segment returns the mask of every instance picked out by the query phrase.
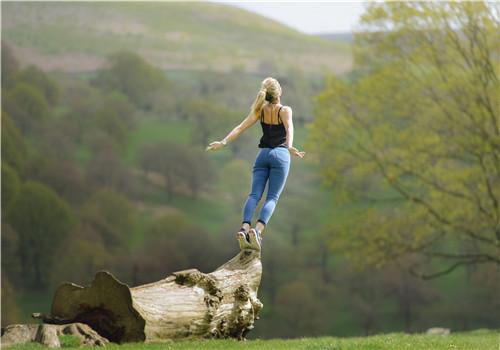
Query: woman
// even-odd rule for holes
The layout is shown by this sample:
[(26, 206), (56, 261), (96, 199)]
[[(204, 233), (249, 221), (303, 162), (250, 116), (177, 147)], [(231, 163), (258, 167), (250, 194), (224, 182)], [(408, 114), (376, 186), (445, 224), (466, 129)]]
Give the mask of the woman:
[[(253, 249), (260, 250), (263, 232), (271, 217), (286, 181), (290, 166), (290, 154), (302, 158), (306, 155), (293, 146), (293, 138), (294, 132), (292, 118), (292, 111), (290, 107), (281, 105), (280, 100), (282, 92), (279, 82), (273, 78), (269, 77), (263, 80), (261, 87), (251, 108), (250, 114), (222, 140), (210, 143), (206, 150), (217, 150), (223, 148), (228, 143), (236, 139), (247, 129), (252, 126), (260, 119), (263, 135), (258, 146), (260, 150), (254, 162), (251, 192), (248, 197), (244, 206), (242, 226), (237, 234), (237, 238), (241, 249)], [(261, 209), (259, 217), (255, 227), (251, 228), (251, 221), (258, 203), (262, 196), (267, 182), (268, 186), (267, 198)]]

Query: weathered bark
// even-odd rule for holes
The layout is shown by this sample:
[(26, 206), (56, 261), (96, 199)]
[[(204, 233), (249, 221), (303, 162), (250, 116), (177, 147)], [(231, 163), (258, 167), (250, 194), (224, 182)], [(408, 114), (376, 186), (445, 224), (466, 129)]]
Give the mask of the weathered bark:
[(206, 274), (194, 269), (176, 272), (166, 278), (156, 282), (131, 288), (120, 282), (108, 272), (102, 271), (97, 273), (90, 287), (83, 287), (70, 283), (62, 284), (55, 292), (50, 315), (39, 316), (46, 323), (63, 323), (79, 322), (87, 324), (103, 336), (113, 342), (161, 341), (168, 339), (192, 337), (231, 337), (242, 339), (254, 326), (254, 322), (263, 304), (256, 297), (261, 278), (262, 268), (259, 251), (244, 250), (210, 274)]
[(77, 337), (80, 341), (80, 345), (95, 346), (99, 346), (107, 344), (108, 340), (100, 335), (87, 325), (79, 323), (72, 323), (70, 324), (62, 325), (40, 324), (15, 324), (7, 326), (2, 332), (2, 336), (1, 341), (2, 347), (17, 344), (21, 344), (29, 342), (38, 342), (49, 347), (56, 348), (61, 346), (59, 336), (64, 335), (71, 335)]

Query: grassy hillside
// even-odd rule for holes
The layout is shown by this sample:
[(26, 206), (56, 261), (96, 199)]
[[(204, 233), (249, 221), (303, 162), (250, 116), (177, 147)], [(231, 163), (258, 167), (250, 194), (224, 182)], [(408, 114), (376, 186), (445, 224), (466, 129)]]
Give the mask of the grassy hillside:
[[(384, 350), (395, 349), (422, 350), (426, 349), (441, 350), (455, 349), (460, 350), (494, 350), (498, 349), (499, 334), (497, 332), (480, 330), (471, 332), (457, 333), (445, 337), (439, 336), (431, 336), (420, 334), (411, 335), (400, 333), (395, 333), (359, 338), (341, 338), (331, 337), (303, 338), (287, 340), (278, 339), (272, 340), (256, 340), (244, 342), (240, 342), (233, 340), (183, 341), (177, 342), (169, 342), (161, 344), (139, 344), (135, 343), (120, 345), (110, 345), (105, 348), (118, 349), (140, 349), (149, 350), (156, 349), (185, 350), (195, 349), (218, 350), (224, 349), (295, 350), (310, 350), (314, 349), (321, 350), (333, 349), (344, 350), (364, 350), (371, 349)], [(45, 349), (40, 344), (27, 344), (11, 348), (15, 350)], [(71, 340), (67, 339), (66, 344), (72, 344)]]
[(136, 50), (154, 64), (165, 69), (187, 68), (226, 71), (241, 69), (251, 72), (283, 70), (295, 65), (307, 72), (320, 72), (326, 69), (340, 73), (349, 70), (351, 63), (349, 45), (330, 41), (316, 36), (307, 35), (271, 20), (236, 7), (214, 3), (168, 2), (143, 3), (139, 2), (2, 2), (2, 38), (12, 45), (17, 56), (25, 63), (34, 63), (48, 70), (59, 69), (65, 71), (91, 71), (104, 64), (106, 55), (121, 49)]

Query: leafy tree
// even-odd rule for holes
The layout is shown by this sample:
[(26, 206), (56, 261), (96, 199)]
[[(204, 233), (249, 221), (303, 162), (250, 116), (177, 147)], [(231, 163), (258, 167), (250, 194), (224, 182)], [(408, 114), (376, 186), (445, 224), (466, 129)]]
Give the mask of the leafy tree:
[(208, 158), (205, 152), (196, 148), (187, 147), (180, 150), (175, 168), (176, 173), (179, 178), (184, 180), (184, 182), (190, 190), (192, 198), (197, 198), (201, 191), (207, 189), (214, 180), (216, 175), (215, 168), (210, 158)]
[(1, 192), (2, 212), (2, 216), (5, 216), (6, 212), (6, 209), (17, 193), (20, 187), (20, 180), (15, 170), (7, 164), (2, 164), (1, 169)]
[(18, 82), (14, 87), (6, 91), (3, 97), (3, 108), (12, 118), (23, 134), (25, 134), (36, 126), (40, 125), (49, 116), (49, 106), (42, 92), (35, 86), (22, 82)]
[(2, 77), (1, 81), (2, 85), (2, 89), (7, 87), (10, 85), (12, 76), (17, 72), (19, 68), (19, 64), (12, 52), (11, 47), (7, 43), (2, 40), (1, 45), (1, 75)]
[(2, 281), (5, 276), (14, 286), (18, 287), (22, 286), (24, 279), (21, 268), (21, 263), (18, 250), (19, 246), (19, 235), (5, 219), (5, 215), (2, 214), (1, 233), (2, 272)]
[(97, 191), (84, 205), (82, 209), (82, 223), (91, 227), (97, 232), (105, 247), (111, 250), (118, 250), (129, 247), (130, 241), (137, 232), (138, 226), (136, 211), (132, 203), (124, 196), (108, 188), (104, 188)]
[(134, 114), (134, 109), (127, 97), (119, 93), (113, 92), (102, 98), (93, 119), (93, 127), (97, 128), (111, 139), (115, 141), (118, 146), (124, 147), (126, 143), (128, 135), (135, 125)]
[(55, 158), (45, 155), (45, 152), (31, 157), (27, 170), (31, 179), (39, 181), (51, 187), (59, 195), (71, 203), (79, 203), (86, 195), (86, 190), (85, 173), (77, 163), (68, 160)]
[(438, 259), (448, 265), (436, 272), (426, 272), (426, 265), (412, 267), (412, 272), (425, 277), (437, 277), (462, 265), (485, 263), (500, 264), (500, 118), (498, 105), (499, 87), (498, 80), (500, 51), (498, 45), (499, 17), (494, 8), (483, 2), (441, 3), (389, 2), (371, 4), (362, 18), (363, 30), (357, 34), (355, 45), (356, 69), (351, 82), (331, 77), (324, 92), (318, 97), (316, 109), (317, 118), (312, 126), (312, 145), (317, 150), (325, 178), (347, 201), (371, 201), (376, 204), (362, 210), (360, 214), (342, 224), (335, 224), (335, 246), (366, 264), (378, 264), (406, 253), (417, 252), (427, 259)]
[(251, 176), (250, 168), (251, 169), (250, 164), (240, 159), (234, 159), (224, 165), (221, 171), (221, 175), (219, 179), (219, 187), (222, 193), (221, 198), (227, 198), (231, 203), (234, 210), (239, 213), (241, 212), (246, 198), (250, 190)]
[(212, 162), (203, 151), (197, 149), (167, 141), (162, 141), (155, 143), (142, 146), (139, 152), (139, 161), (141, 165), (146, 172), (156, 172), (162, 176), (169, 200), (176, 193), (180, 193), (183, 187), (187, 187), (193, 198), (196, 198), (201, 191), (205, 189), (211, 184), (215, 177), (215, 169)]
[(54, 254), (65, 238), (71, 235), (77, 224), (77, 220), (68, 204), (49, 188), (43, 184), (33, 181), (28, 181), (21, 186), (19, 191), (7, 209), (7, 220), (19, 236), (19, 242), (18, 249), (23, 276), (25, 281), (36, 287), (46, 287), (48, 272), (56, 258)]
[[(102, 270), (107, 270), (111, 271), (115, 274), (117, 273), (116, 264), (120, 256), (114, 256), (112, 251), (108, 250), (98, 235), (94, 236), (93, 240), (88, 237), (84, 237), (85, 233), (80, 233), (72, 239), (67, 241), (66, 244), (60, 247), (60, 258), (50, 273), (50, 286), (56, 288), (63, 281), (70, 281), (87, 286), (97, 271)], [(89, 225), (83, 225), (80, 230), (93, 230)], [(123, 276), (117, 275), (118, 278), (123, 281)]]
[(103, 187), (107, 187), (116, 191), (127, 193), (134, 192), (135, 188), (135, 183), (129, 169), (124, 165), (122, 160), (112, 146), (105, 144), (110, 141), (106, 137), (99, 139), (105, 143), (99, 146), (95, 143), (92, 157), (89, 161), (86, 167), (86, 182), (88, 186), (95, 189)]
[(5, 112), (2, 113), (1, 138), (1, 144), (2, 168), (4, 164), (8, 164), (19, 173), (22, 173), (25, 163), (25, 159), (27, 155), (27, 148), (18, 128), (17, 128), (9, 114)]
[(215, 137), (219, 137), (224, 128), (229, 129), (231, 124), (237, 123), (237, 119), (231, 111), (224, 107), (215, 104), (207, 99), (195, 98), (188, 103), (185, 112), (194, 123), (193, 136), (193, 142), (201, 146), (205, 146)]
[(1, 297), (1, 323), (2, 328), (8, 325), (12, 324), (19, 323), (21, 314), (18, 304), (16, 300), (16, 294), (14, 289), (7, 276), (2, 272)]
[(180, 151), (182, 147), (181, 145), (168, 141), (163, 141), (155, 143), (142, 145), (139, 151), (139, 162), (144, 170), (148, 173), (155, 172), (163, 176), (163, 184), (166, 190), (168, 199), (171, 199), (182, 180), (178, 178), (176, 168), (177, 161), (180, 157)]
[(164, 277), (166, 273), (180, 270), (195, 266), (202, 271), (213, 269), (221, 261), (217, 261), (218, 250), (210, 236), (200, 227), (190, 222), (189, 218), (178, 212), (165, 214), (154, 220), (145, 233), (144, 243), (135, 255), (136, 273), (134, 283), (141, 283), (150, 282)]
[(164, 91), (169, 87), (169, 83), (162, 70), (153, 66), (136, 53), (125, 51), (121, 51), (108, 56), (110, 67), (101, 71), (93, 83), (105, 89), (116, 90), (129, 97), (132, 102), (141, 109), (148, 110), (152, 110), (155, 94), (159, 91)]
[[(296, 281), (282, 285), (277, 292), (276, 311), (281, 327), (281, 335), (287, 337), (293, 337), (299, 335), (309, 335), (314, 336), (322, 333), (323, 324), (322, 320), (325, 314), (325, 310), (322, 304), (322, 300), (318, 298), (314, 295), (314, 289), (301, 281)], [(310, 315), (306, 318), (304, 315)]]
[(17, 74), (13, 77), (14, 81), (23, 82), (29, 85), (37, 87), (43, 94), (45, 98), (50, 105), (55, 105), (58, 100), (59, 93), (59, 89), (57, 83), (53, 80), (45, 73), (34, 65), (31, 65), (17, 72)]

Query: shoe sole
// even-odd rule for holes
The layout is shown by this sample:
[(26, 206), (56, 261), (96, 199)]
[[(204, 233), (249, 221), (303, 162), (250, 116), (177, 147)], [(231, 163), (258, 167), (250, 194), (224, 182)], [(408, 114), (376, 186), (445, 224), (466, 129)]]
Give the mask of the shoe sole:
[(237, 241), (238, 239), (240, 249), (243, 250), (248, 249), (252, 249), (250, 244), (247, 240), (245, 236), (246, 235), (241, 232), (238, 232), (236, 235)]
[(255, 230), (253, 229), (251, 229), (249, 233), (251, 249), (252, 249), (260, 251), (261, 249), (261, 245), (259, 239), (257, 238), (257, 234)]

